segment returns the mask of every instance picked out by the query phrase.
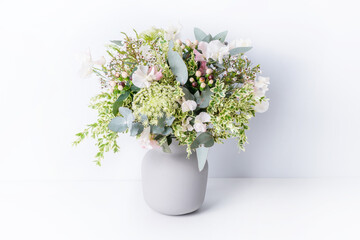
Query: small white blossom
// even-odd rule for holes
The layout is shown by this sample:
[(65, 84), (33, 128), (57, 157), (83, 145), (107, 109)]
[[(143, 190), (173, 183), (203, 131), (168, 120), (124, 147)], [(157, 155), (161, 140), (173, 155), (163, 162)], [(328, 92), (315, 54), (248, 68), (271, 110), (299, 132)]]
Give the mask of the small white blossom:
[(168, 27), (165, 31), (165, 39), (168, 40), (173, 40), (177, 38), (180, 32), (182, 27), (181, 26), (180, 24), (179, 24), (175, 26), (173, 25)]
[(161, 71), (157, 72), (155, 68), (155, 67), (150, 68), (150, 70), (148, 66), (139, 65), (137, 70), (133, 73), (132, 80), (133, 84), (138, 87), (140, 88), (149, 87), (151, 84), (151, 82), (161, 79), (162, 75)]
[(246, 40), (241, 39), (240, 40), (236, 40), (232, 41), (229, 45), (229, 48), (232, 49), (239, 47), (251, 47), (252, 45), (252, 43), (250, 39), (244, 39)]
[(158, 148), (159, 146), (158, 142), (152, 138), (150, 131), (150, 127), (146, 127), (148, 128), (145, 128), (139, 137), (138, 140), (142, 148), (149, 149)]
[(201, 112), (200, 114), (195, 117), (194, 130), (195, 128), (196, 132), (206, 132), (206, 129), (207, 125), (203, 123), (208, 122), (210, 122), (210, 116), (209, 114), (205, 112)]
[(185, 131), (192, 131), (194, 129), (190, 123), (190, 122), (192, 119), (193, 118), (189, 117), (184, 121), (186, 122), (183, 122), (182, 126), (182, 130)]
[(149, 45), (141, 45), (141, 48), (140, 46), (139, 51), (146, 61), (149, 61), (152, 57), (150, 50), (151, 50), (151, 49)]
[(103, 56), (99, 59), (94, 61), (92, 58), (90, 51), (89, 49), (86, 54), (85, 52), (82, 56), (81, 55), (82, 61), (80, 72), (81, 77), (85, 78), (90, 76), (93, 72), (93, 69), (94, 65), (104, 65), (106, 62), (105, 58)]
[(186, 112), (195, 110), (197, 106), (197, 103), (195, 101), (191, 100), (187, 100), (185, 101), (181, 104), (182, 110), (182, 112)]
[(198, 48), (199, 49), (201, 50), (203, 55), (208, 59), (212, 58), (213, 59), (219, 61), (220, 64), (224, 63), (223, 62), (223, 57), (228, 55), (229, 53), (229, 47), (224, 44), (218, 40), (214, 40), (209, 43), (204, 42), (200, 42)]
[(256, 97), (260, 98), (264, 96), (265, 96), (266, 91), (268, 91), (268, 86), (270, 82), (269, 81), (269, 77), (265, 77), (259, 76), (255, 82), (254, 85), (254, 93)]
[(261, 113), (263, 113), (267, 111), (269, 107), (269, 102), (268, 100), (264, 100), (260, 103), (257, 103), (254, 108), (255, 111)]

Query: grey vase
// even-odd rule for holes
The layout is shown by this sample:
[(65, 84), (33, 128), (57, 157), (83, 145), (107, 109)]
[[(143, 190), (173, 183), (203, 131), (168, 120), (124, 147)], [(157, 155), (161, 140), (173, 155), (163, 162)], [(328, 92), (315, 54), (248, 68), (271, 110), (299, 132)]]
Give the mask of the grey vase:
[(193, 212), (199, 209), (203, 203), (205, 197), (208, 174), (208, 164), (206, 164), (203, 170), (199, 173), (196, 155), (194, 152), (187, 160), (186, 146), (178, 146), (177, 142), (174, 142), (170, 145), (171, 153), (166, 153), (159, 149), (155, 149), (149, 150), (143, 158), (142, 167), (142, 182), (144, 199), (151, 208), (160, 213), (168, 215), (181, 215)]

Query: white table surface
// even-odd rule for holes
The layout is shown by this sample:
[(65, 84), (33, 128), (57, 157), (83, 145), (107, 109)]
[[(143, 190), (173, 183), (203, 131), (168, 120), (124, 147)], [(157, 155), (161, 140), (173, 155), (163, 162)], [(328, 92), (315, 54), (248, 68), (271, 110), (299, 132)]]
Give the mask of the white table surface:
[(61, 240), (110, 240), (114, 239), (129, 240), (136, 239), (177, 240), (200, 239), (274, 239), (278, 240), (331, 239), (360, 239), (360, 179), (340, 179), (210, 179), (205, 202), (200, 210), (192, 214), (175, 217), (161, 215), (148, 208), (143, 199), (140, 181), (64, 181), (0, 182), (0, 240), (27, 240), (32, 239)]

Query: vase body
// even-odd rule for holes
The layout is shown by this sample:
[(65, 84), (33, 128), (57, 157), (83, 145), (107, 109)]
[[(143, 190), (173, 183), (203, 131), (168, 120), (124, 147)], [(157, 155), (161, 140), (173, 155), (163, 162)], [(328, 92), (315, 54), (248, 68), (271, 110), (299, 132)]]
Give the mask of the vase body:
[(168, 215), (181, 215), (193, 212), (200, 208), (204, 200), (206, 191), (208, 172), (208, 165), (207, 162), (203, 170), (199, 173), (196, 154), (192, 154), (188, 160), (185, 146), (179, 146), (177, 142), (174, 142), (170, 145), (171, 153), (166, 153), (159, 149), (155, 149), (149, 150), (143, 158), (142, 167), (142, 182), (144, 199), (151, 208), (160, 213)]

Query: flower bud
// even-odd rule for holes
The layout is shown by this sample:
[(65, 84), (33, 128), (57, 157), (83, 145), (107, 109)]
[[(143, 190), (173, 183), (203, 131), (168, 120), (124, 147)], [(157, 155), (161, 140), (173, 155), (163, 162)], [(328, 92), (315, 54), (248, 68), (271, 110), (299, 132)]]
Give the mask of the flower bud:
[(205, 88), (206, 86), (206, 84), (205, 83), (201, 83), (200, 88)]
[(195, 81), (193, 77), (192, 77), (188, 80), (192, 83)]
[(213, 70), (209, 68), (207, 69), (206, 70), (206, 74), (209, 75), (213, 72)]
[(119, 85), (118, 88), (120, 91), (123, 90), (123, 86)]
[(125, 87), (125, 82), (121, 82), (120, 81), (119, 86)]
[(123, 78), (127, 78), (128, 76), (127, 72), (123, 71), (121, 74), (121, 75)]
[(117, 72), (113, 75), (117, 78), (121, 77), (120, 76), (120, 73)]
[(215, 82), (212, 80), (211, 80), (209, 81), (209, 85), (211, 85)]
[(116, 86), (116, 82), (114, 81), (109, 81), (109, 85), (112, 87)]
[(197, 87), (198, 86), (197, 82), (193, 82), (192, 85), (193, 87)]
[(186, 45), (190, 47), (191, 46), (191, 42), (188, 38), (185, 42)]
[(196, 71), (195, 75), (197, 76), (195, 77), (201, 77), (202, 73), (201, 75), (201, 71)]
[(200, 77), (199, 81), (202, 83), (206, 82), (205, 81), (205, 78), (204, 77)]
[(181, 45), (181, 49), (185, 49), (185, 45)]
[(213, 75), (209, 75), (208, 78), (210, 80), (211, 80), (215, 77)]
[(182, 43), (180, 39), (177, 39), (176, 42), (178, 45), (182, 45)]
[(196, 40), (192, 43), (196, 46), (197, 46), (199, 42), (200, 41)]

